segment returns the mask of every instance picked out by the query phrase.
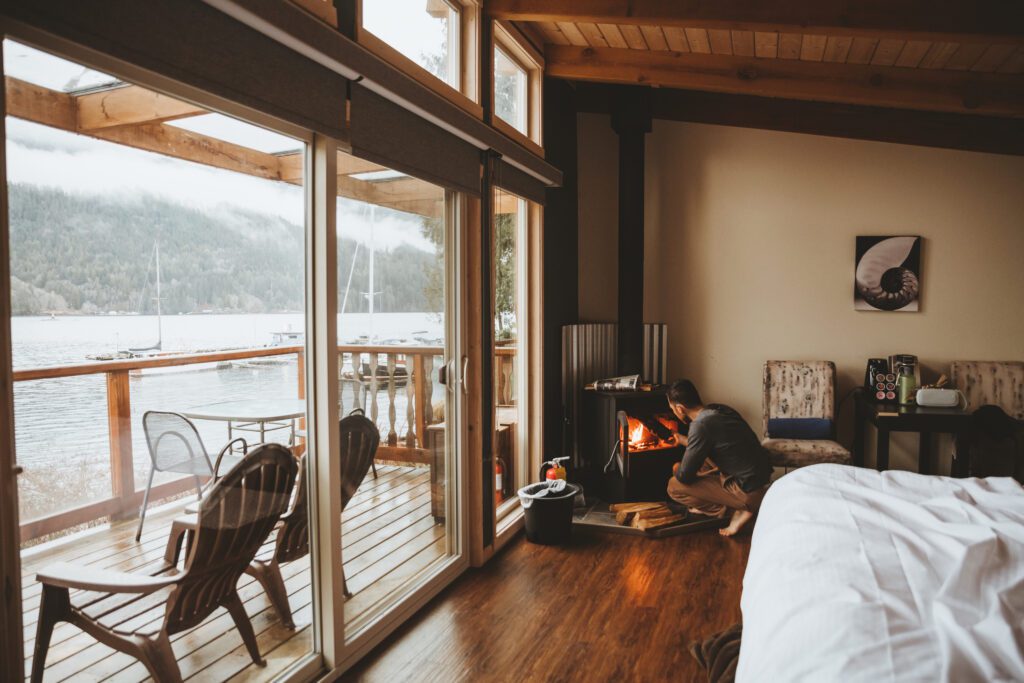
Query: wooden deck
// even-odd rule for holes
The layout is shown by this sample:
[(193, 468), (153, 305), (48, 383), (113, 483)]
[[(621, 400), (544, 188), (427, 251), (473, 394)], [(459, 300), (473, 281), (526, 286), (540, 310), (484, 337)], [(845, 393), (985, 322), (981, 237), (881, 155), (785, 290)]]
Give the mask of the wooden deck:
[[(445, 526), (436, 524), (430, 512), (429, 468), (378, 465), (378, 479), (369, 475), (348, 505), (342, 527), (345, 568), (349, 589), (355, 594), (345, 605), (347, 623), (354, 623), (409, 578), (445, 553)], [(253, 624), (267, 667), (253, 666), (226, 610), (220, 610), (197, 627), (172, 637), (172, 645), (185, 679), (208, 681), (234, 680), (269, 681), (311, 649), (310, 564), (306, 558), (281, 566), (296, 625), (294, 632), (282, 626), (260, 587), (252, 578), (243, 575), (238, 589)], [(128, 521), (44, 547), (26, 550), (23, 556), (23, 593), (26, 671), (30, 668), (41, 588), (34, 578), (36, 570), (57, 560), (141, 573), (161, 560), (171, 520), (188, 501), (148, 517), (140, 544), (133, 541), (137, 521)], [(147, 681), (147, 670), (134, 659), (108, 648), (67, 623), (56, 626), (47, 658), (45, 681), (80, 680)], [(143, 604), (140, 600), (135, 618), (158, 620), (162, 616), (162, 607)]]

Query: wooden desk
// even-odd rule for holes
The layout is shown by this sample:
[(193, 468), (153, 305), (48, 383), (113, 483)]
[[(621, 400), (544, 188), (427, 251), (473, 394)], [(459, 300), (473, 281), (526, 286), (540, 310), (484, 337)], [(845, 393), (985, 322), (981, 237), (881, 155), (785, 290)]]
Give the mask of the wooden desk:
[[(855, 393), (855, 428), (853, 449), (854, 463), (863, 467), (864, 459), (865, 433), (868, 422), (877, 428), (876, 469), (884, 470), (889, 468), (889, 442), (891, 432), (915, 432), (919, 434), (918, 473), (931, 474), (932, 435), (936, 433), (947, 433), (955, 435), (956, 456), (951, 464), (951, 476), (966, 477), (968, 448), (965, 440), (972, 413), (962, 408), (934, 408), (914, 406), (901, 406), (891, 403), (874, 403), (863, 390)], [(886, 415), (882, 413), (897, 413), (894, 415)]]

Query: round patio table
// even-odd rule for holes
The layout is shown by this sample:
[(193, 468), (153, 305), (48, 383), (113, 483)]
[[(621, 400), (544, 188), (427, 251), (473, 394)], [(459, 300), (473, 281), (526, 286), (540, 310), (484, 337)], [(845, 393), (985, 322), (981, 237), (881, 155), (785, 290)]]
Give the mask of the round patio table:
[(272, 398), (256, 398), (254, 399), (241, 399), (191, 406), (179, 412), (187, 418), (199, 420), (221, 421), (227, 423), (229, 441), (234, 438), (234, 432), (259, 433), (259, 443), (264, 443), (267, 433), (284, 429), (290, 430), (288, 445), (295, 445), (296, 419), (304, 417), (306, 410), (306, 399)]

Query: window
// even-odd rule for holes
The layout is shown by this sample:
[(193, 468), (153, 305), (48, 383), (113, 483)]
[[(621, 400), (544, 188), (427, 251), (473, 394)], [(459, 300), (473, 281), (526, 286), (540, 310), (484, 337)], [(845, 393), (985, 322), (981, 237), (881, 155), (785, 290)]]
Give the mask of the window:
[(494, 25), (493, 80), (493, 109), (495, 126), (520, 142), (531, 143), (537, 153), (541, 142), (540, 119), (540, 97), (543, 72), (543, 57), (518, 32), (512, 25), (497, 21)]
[(362, 11), (362, 26), (413, 62), (456, 90), (463, 90), (460, 75), (461, 53), (461, 13), (456, 6), (444, 0), (363, 0)]
[[(457, 306), (453, 287), (456, 263), (454, 238), (455, 195), (442, 187), (338, 151), (339, 178), (337, 203), (338, 361), (340, 415), (360, 411), (376, 429), (380, 439), (373, 467), (342, 511), (342, 541), (345, 575), (352, 597), (344, 603), (346, 636), (351, 643), (456, 557), (457, 508), (456, 465), (458, 394), (442, 383), (451, 358), (457, 358)], [(357, 457), (344, 451), (342, 457)]]
[[(306, 202), (303, 173), (306, 143), (11, 41), (3, 41), (5, 75), (20, 82), (6, 97), (6, 161), (9, 222), (16, 457), (24, 473), (18, 477), (26, 622), (34, 623), (40, 603), (36, 571), (60, 556), (84, 568), (118, 567), (144, 573), (161, 563), (171, 526), (209, 481), (210, 465), (225, 447), (222, 476), (238, 461), (241, 437), (250, 449), (273, 443), (299, 457), (305, 452)], [(173, 651), (184, 673), (211, 679), (277, 676), (315, 647), (310, 555), (298, 554), (279, 569), (287, 597), (276, 603), (252, 576), (243, 576), (237, 587), (264, 654), (282, 653), (265, 668), (253, 664), (231, 619), (212, 615), (174, 641)], [(82, 633), (65, 622), (56, 625), (46, 659), (46, 679), (96, 674), (146, 677), (141, 665), (86, 636), (72, 651), (63, 646)], [(127, 629), (163, 623), (164, 602), (147, 599), (120, 602), (120, 624)], [(269, 537), (263, 550), (271, 553), (276, 537)]]
[(492, 256), (494, 358), (493, 362), (494, 424), (495, 501), (500, 518), (512, 511), (517, 502), (515, 494), (518, 488), (532, 481), (529, 470), (529, 434), (527, 356), (528, 341), (527, 244), (528, 208), (525, 200), (502, 189), (495, 189), (495, 211), (493, 227)]
[(495, 92), (494, 113), (524, 135), (528, 135), (528, 77), (527, 70), (521, 66), (500, 47), (495, 46), (495, 59), (494, 88)]

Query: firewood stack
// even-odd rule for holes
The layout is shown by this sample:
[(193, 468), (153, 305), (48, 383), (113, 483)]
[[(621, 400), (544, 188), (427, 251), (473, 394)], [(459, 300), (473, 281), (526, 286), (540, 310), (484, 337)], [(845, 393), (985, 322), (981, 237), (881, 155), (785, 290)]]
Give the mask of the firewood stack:
[(671, 525), (682, 521), (686, 518), (685, 514), (673, 512), (664, 502), (638, 502), (636, 503), (622, 503), (609, 505), (609, 510), (616, 514), (616, 522), (623, 526), (629, 526), (642, 530), (649, 530)]

